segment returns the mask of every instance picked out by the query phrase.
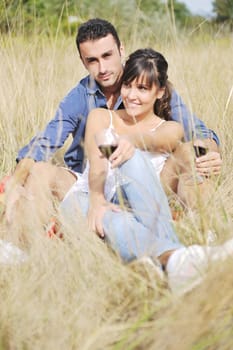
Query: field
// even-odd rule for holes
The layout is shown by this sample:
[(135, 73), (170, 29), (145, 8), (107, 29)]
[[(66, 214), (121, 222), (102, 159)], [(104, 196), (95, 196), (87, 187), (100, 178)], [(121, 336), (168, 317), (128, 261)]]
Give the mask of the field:
[[(125, 265), (96, 237), (87, 228), (84, 220), (80, 216), (78, 225), (64, 225), (65, 240), (49, 239), (38, 233), (33, 216), (29, 211), (26, 220), (19, 217), (12, 232), (1, 225), (1, 237), (16, 241), (19, 233), (23, 233), (30, 240), (29, 261), (21, 266), (1, 266), (0, 277), (1, 292), (0, 305), (0, 349), (16, 350), (20, 349), (47, 350), (55, 349), (100, 350), (105, 349), (118, 350), (149, 349), (170, 350), (229, 350), (233, 348), (233, 305), (233, 290), (232, 259), (215, 265), (202, 285), (180, 299), (175, 298), (168, 289), (149, 268), (136, 263)], [(216, 131), (220, 138), (223, 163), (222, 174), (216, 181), (216, 189), (208, 206), (199, 208), (197, 212), (191, 212), (175, 223), (179, 237), (185, 244), (206, 243), (206, 231), (211, 230), (217, 234), (217, 244), (232, 236), (233, 200), (233, 106), (232, 65), (233, 43), (232, 37), (223, 37), (217, 33), (211, 37), (189, 36), (158, 44), (146, 43), (164, 54), (169, 63), (169, 78), (190, 109), (203, 119), (208, 126)], [(75, 48), (74, 38), (49, 38), (33, 36), (29, 39), (7, 35), (0, 38), (0, 128), (1, 132), (0, 149), (0, 176), (7, 174), (14, 168), (17, 151), (45, 126), (46, 122), (51, 119), (59, 102), (85, 73)], [(127, 53), (146, 44), (135, 41), (125, 43)], [(52, 161), (61, 164), (64, 150), (60, 150)]]

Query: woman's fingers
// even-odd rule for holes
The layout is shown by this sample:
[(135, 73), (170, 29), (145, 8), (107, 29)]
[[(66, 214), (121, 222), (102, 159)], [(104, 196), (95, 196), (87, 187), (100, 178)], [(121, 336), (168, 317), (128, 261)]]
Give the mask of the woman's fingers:
[(119, 141), (118, 147), (117, 148), (110, 157), (109, 160), (111, 163), (112, 168), (114, 168), (120, 165), (132, 157), (135, 149), (133, 145), (129, 140), (124, 138), (120, 138)]
[(103, 218), (105, 214), (108, 210), (113, 210), (111, 211), (119, 212), (121, 209), (116, 205), (115, 204), (106, 202), (107, 203), (103, 205), (103, 204), (95, 208), (90, 209), (88, 215), (88, 226), (90, 230), (96, 232), (96, 233), (99, 237), (104, 238)]

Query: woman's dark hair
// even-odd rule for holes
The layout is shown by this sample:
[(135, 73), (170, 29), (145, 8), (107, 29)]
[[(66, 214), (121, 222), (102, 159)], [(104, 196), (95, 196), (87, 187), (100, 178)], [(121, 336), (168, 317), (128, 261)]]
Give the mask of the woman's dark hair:
[(76, 38), (76, 44), (80, 55), (80, 43), (87, 42), (85, 41), (94, 40), (92, 41), (105, 37), (110, 34), (112, 35), (117, 45), (118, 49), (120, 49), (120, 45), (121, 45), (117, 32), (113, 25), (109, 22), (105, 20), (97, 18), (93, 18), (84, 23), (79, 27), (78, 32)]
[(172, 88), (171, 84), (168, 80), (167, 69), (168, 71), (168, 64), (163, 55), (157, 52), (150, 48), (137, 50), (129, 56), (126, 62), (122, 78), (122, 83), (129, 83), (143, 75), (147, 81), (147, 85), (151, 88), (153, 84), (154, 84), (160, 88), (165, 88), (164, 96), (160, 99), (157, 99), (154, 105), (154, 113), (160, 117), (166, 120), (171, 120), (171, 106), (170, 108), (171, 92)]

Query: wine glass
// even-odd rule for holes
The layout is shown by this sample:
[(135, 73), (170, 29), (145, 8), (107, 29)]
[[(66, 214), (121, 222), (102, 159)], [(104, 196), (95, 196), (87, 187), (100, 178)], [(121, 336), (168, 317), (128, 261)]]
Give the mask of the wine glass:
[(118, 145), (118, 141), (119, 137), (114, 131), (112, 128), (107, 128), (109, 129), (103, 129), (99, 132), (95, 134), (95, 137), (96, 143), (99, 149), (104, 156), (105, 156), (108, 160), (111, 155), (116, 149)]
[[(195, 157), (198, 158), (204, 155), (208, 152), (208, 148), (203, 144), (204, 145), (197, 144), (193, 144), (194, 151), (195, 153)], [(202, 176), (197, 173), (196, 176), (196, 183), (199, 184), (203, 183), (204, 181), (203, 176)], [(195, 140), (194, 141), (195, 143)]]
[[(95, 134), (95, 140), (97, 145), (103, 156), (106, 157), (108, 160), (111, 155), (116, 149), (118, 147), (119, 137), (112, 128), (107, 128), (109, 129), (103, 129), (99, 132)], [(115, 189), (118, 196), (119, 203), (123, 208), (124, 204), (124, 201), (123, 196), (121, 190), (121, 185), (122, 185), (128, 182), (128, 181), (121, 173), (118, 167), (111, 169), (112, 174), (113, 173), (115, 185)]]
[(193, 145), (193, 149), (194, 147), (195, 154), (197, 158), (206, 154), (207, 152), (207, 148), (202, 146)]

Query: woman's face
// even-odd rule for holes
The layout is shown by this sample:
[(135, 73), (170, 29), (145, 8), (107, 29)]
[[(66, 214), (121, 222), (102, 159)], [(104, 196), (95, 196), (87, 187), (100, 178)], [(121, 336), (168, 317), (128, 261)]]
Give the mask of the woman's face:
[(121, 94), (122, 98), (127, 114), (142, 119), (147, 116), (154, 114), (154, 104), (157, 98), (161, 98), (163, 94), (164, 89), (159, 89), (154, 83), (150, 88), (147, 82), (146, 76), (142, 74), (139, 78), (136, 79), (129, 83), (123, 83), (121, 89)]

